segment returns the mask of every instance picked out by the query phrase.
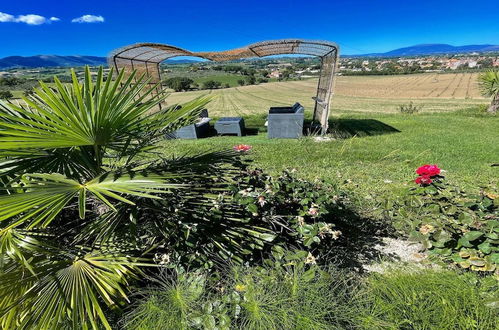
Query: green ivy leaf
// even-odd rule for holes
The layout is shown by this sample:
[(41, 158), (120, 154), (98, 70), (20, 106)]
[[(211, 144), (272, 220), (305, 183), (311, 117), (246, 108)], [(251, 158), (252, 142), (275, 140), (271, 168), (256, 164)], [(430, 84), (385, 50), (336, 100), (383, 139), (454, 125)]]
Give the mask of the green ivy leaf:
[(458, 210), (456, 206), (455, 205), (451, 205), (446, 211), (447, 214), (452, 215), (456, 213), (457, 213)]
[(488, 254), (492, 251), (492, 247), (489, 242), (485, 242), (479, 245), (478, 246), (479, 250), (486, 254)]
[(468, 268), (472, 265), (471, 264), (468, 260), (464, 260), (466, 261), (459, 262), (459, 265), (463, 268)]
[(303, 243), (306, 247), (308, 247), (314, 243), (314, 237), (308, 237), (307, 239), (306, 237)]
[(467, 240), (468, 241), (473, 241), (483, 236), (484, 234), (483, 232), (477, 231), (471, 231), (469, 232), (468, 232), (463, 235), (463, 239)]
[(258, 208), (256, 204), (249, 204), (247, 207), (248, 211), (252, 213), (258, 213)]
[(486, 265), (486, 261), (481, 258), (475, 257), (471, 257), (473, 258), (468, 259), (471, 265), (479, 267), (482, 267)]
[(489, 238), (493, 240), (497, 240), (499, 239), (499, 235), (496, 233), (488, 233), (485, 235), (488, 239)]
[(459, 222), (469, 225), (470, 224), (473, 222), (473, 219), (469, 213), (464, 212), (460, 214), (458, 218)]

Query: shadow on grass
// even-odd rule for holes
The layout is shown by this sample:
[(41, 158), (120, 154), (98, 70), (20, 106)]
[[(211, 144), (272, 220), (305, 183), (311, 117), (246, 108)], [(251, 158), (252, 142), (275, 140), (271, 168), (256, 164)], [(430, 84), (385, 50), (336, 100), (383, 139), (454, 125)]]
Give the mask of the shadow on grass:
[(350, 138), (354, 136), (360, 137), (380, 135), (387, 134), (397, 133), (401, 132), (397, 129), (380, 121), (372, 119), (334, 119), (329, 121), (329, 130), (330, 134), (337, 138)]
[(330, 221), (335, 223), (335, 228), (341, 231), (341, 234), (337, 240), (329, 242), (330, 248), (328, 252), (321, 257), (341, 268), (346, 268), (360, 272), (364, 271), (363, 266), (380, 260), (387, 260), (394, 259), (392, 255), (387, 255), (380, 251), (379, 247), (385, 245), (382, 238), (392, 236), (393, 233), (390, 225), (384, 221), (361, 216), (354, 209), (345, 208), (340, 210), (336, 210), (333, 217)]

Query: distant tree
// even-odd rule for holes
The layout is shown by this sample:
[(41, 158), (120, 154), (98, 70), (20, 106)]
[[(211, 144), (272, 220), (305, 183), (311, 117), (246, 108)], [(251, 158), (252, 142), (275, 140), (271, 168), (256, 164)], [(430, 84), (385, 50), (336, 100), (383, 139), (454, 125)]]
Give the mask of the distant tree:
[(485, 72), (481, 73), (478, 78), (479, 86), (481, 92), (484, 96), (488, 97), (492, 97), (491, 103), (487, 111), (490, 113), (497, 113), (499, 106), (499, 70), (492, 70)]
[(257, 81), (259, 83), (267, 83), (269, 80), (266, 78), (258, 78)]
[(164, 84), (168, 87), (176, 91), (176, 92), (185, 91), (189, 90), (193, 81), (194, 80), (184, 77), (173, 77), (164, 81)]
[(246, 83), (247, 82), (243, 79), (239, 79), (238, 81), (237, 79), (237, 83), (241, 86), (244, 86)]
[(489, 57), (487, 58), (485, 58), (478, 61), (477, 64), (478, 64), (480, 68), (492, 68), (494, 63), (493, 58)]
[(9, 99), (13, 97), (13, 95), (10, 91), (6, 90), (4, 91), (0, 91), (0, 99)]
[(4, 78), (0, 78), (0, 86), (15, 86), (20, 84), (24, 81), (20, 79), (15, 77), (6, 77)]
[(267, 77), (269, 75), (269, 71), (267, 70), (264, 70), (260, 71), (260, 73), (263, 77)]
[(223, 70), (226, 72), (236, 73), (239, 72), (243, 74), (244, 74), (243, 71), (244, 73), (246, 69), (239, 65), (228, 65), (224, 66)]
[(226, 88), (230, 88), (230, 85), (227, 83), (225, 83), (223, 87)]
[(247, 80), (247, 84), (250, 85), (252, 85), (256, 83), (256, 79), (255, 76), (251, 75), (249, 76), (248, 76), (246, 80)]
[(213, 80), (210, 80), (203, 82), (203, 88), (206, 89), (216, 89), (221, 87), (221, 82)]
[(34, 94), (34, 90), (33, 88), (29, 88), (25, 90), (24, 89), (23, 95), (26, 96), (26, 97)]

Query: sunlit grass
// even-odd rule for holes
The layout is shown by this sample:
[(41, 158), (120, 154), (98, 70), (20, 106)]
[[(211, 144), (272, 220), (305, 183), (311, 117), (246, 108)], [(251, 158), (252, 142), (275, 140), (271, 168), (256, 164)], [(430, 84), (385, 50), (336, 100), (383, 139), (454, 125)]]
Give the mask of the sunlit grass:
[(486, 306), (484, 298), (478, 284), (477, 276), (473, 274), (460, 275), (452, 271), (434, 270), (401, 270), (391, 269), (382, 275), (374, 274), (369, 277), (366, 284), (359, 294), (358, 299), (362, 307), (357, 307), (360, 312), (358, 324), (361, 329), (432, 329), (446, 330), (497, 329), (497, 323), (499, 319), (496, 312)]

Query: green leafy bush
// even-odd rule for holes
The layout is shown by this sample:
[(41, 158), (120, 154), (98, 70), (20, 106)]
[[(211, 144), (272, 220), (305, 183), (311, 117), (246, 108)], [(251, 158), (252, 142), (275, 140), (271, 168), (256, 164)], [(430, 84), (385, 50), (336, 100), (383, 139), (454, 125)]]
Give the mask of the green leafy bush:
[[(386, 224), (376, 221), (363, 219), (355, 210), (349, 196), (340, 186), (324, 182), (320, 180), (309, 181), (301, 179), (292, 171), (285, 171), (279, 176), (274, 177), (270, 176), (259, 169), (248, 169), (235, 178), (234, 184), (230, 187), (233, 199), (246, 210), (246, 221), (253, 223), (255, 228), (261, 227), (271, 229), (272, 238), (262, 247), (264, 254), (268, 256), (272, 247), (278, 245), (286, 249), (297, 249), (309, 251), (316, 257), (319, 263), (325, 264), (333, 261), (337, 264), (353, 266), (362, 258), (362, 254), (374, 252), (370, 247), (378, 241), (372, 235), (381, 235), (385, 232)], [(253, 253), (252, 260), (258, 260), (260, 252), (257, 250), (257, 254)]]
[[(356, 214), (350, 209), (348, 197), (337, 188), (319, 181), (311, 182), (300, 179), (293, 173), (285, 172), (277, 177), (271, 177), (261, 170), (248, 168), (248, 164), (238, 158), (232, 158), (230, 153), (219, 153), (212, 155), (203, 155), (177, 160), (169, 170), (185, 168), (189, 163), (191, 175), (190, 190), (179, 190), (161, 200), (143, 199), (133, 199), (135, 205), (122, 208), (117, 211), (120, 216), (114, 216), (99, 226), (101, 237), (113, 237), (115, 228), (123, 232), (130, 231), (126, 242), (141, 245), (146, 237), (149, 243), (157, 242), (159, 246), (153, 251), (166, 267), (198, 267), (209, 269), (216, 267), (219, 260), (230, 260), (234, 263), (257, 263), (270, 254), (272, 247), (308, 249), (324, 263), (337, 252), (341, 254), (340, 249), (360, 230), (352, 220)], [(200, 166), (198, 170), (191, 164), (224, 164), (225, 172), (216, 172), (227, 176), (222, 180), (204, 177), (207, 168)]]
[[(407, 189), (404, 194), (395, 200), (387, 201), (384, 206), (385, 211), (393, 221), (393, 226), (400, 232), (407, 235), (412, 239), (422, 243), (425, 248), (429, 250), (429, 254), (471, 270), (492, 272), (499, 270), (499, 196), (492, 193), (484, 191), (479, 195), (470, 195), (458, 188), (447, 184), (442, 175), (432, 176), (428, 184), (416, 181), (421, 185), (415, 185)], [(416, 180), (425, 180), (423, 175)]]
[(221, 87), (222, 83), (218, 81), (212, 80), (206, 80), (208, 81), (204, 81), (202, 84), (203, 89), (217, 89)]
[(194, 82), (192, 79), (184, 77), (173, 77), (165, 80), (164, 83), (166, 86), (172, 89), (176, 92), (185, 91), (189, 90)]
[(260, 219), (264, 221), (274, 222), (277, 226), (281, 221), (282, 227), (278, 232), (282, 233), (273, 243), (293, 241), (307, 247), (317, 246), (323, 242), (328, 242), (338, 239), (343, 233), (335, 228), (335, 224), (327, 221), (332, 220), (330, 216), (336, 216), (335, 211), (346, 207), (345, 203), (347, 200), (346, 196), (332, 186), (319, 181), (311, 182), (297, 178), (295, 174), (285, 171), (281, 176), (274, 178), (265, 174), (262, 170), (257, 169), (248, 171), (237, 179), (237, 184), (233, 186), (233, 195), (235, 200), (246, 208), (252, 219)]
[(387, 269), (384, 274), (371, 274), (356, 297), (359, 314), (357, 318), (357, 326), (362, 329), (432, 329), (447, 330), (496, 329), (499, 321), (497, 310), (489, 307), (486, 299), (483, 295), (488, 288), (486, 281), (493, 282), (496, 304), (499, 298), (497, 294), (497, 279), (490, 277), (482, 280), (477, 276), (471, 273), (460, 275), (453, 271), (421, 269)]
[(13, 98), (13, 94), (9, 91), (7, 90), (3, 91), (5, 90), (0, 90), (0, 99), (8, 99)]

